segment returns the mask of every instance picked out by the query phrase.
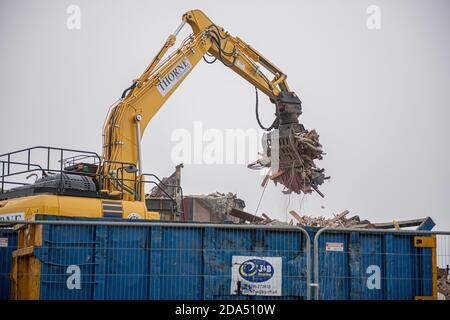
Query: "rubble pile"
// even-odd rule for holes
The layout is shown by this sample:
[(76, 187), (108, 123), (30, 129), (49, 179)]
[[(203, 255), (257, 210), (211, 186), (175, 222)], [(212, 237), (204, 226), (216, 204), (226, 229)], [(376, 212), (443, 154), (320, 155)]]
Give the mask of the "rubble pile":
[(450, 281), (448, 271), (447, 269), (439, 268), (438, 266), (437, 271), (438, 282), (437, 284), (438, 288), (438, 292), (444, 296), (446, 300), (450, 300)]
[(345, 228), (360, 227), (370, 228), (372, 227), (371, 223), (367, 220), (361, 220), (359, 216), (357, 215), (347, 218), (348, 213), (350, 211), (346, 210), (341, 213), (336, 215), (332, 218), (326, 218), (322, 216), (314, 217), (306, 215), (300, 216), (294, 211), (290, 211), (290, 214), (298, 221), (298, 225), (302, 226), (317, 227)]
[(310, 227), (350, 228), (377, 228), (378, 224), (373, 224), (367, 220), (361, 220), (359, 216), (357, 215), (347, 218), (350, 211), (346, 210), (336, 215), (332, 218), (326, 218), (322, 216), (316, 217), (305, 215), (300, 215), (293, 210), (289, 212), (296, 222), (292, 218), (289, 223), (270, 218), (268, 215), (263, 213), (261, 217), (250, 214), (242, 211), (232, 210), (231, 215), (241, 219), (241, 221), (247, 221), (254, 224), (273, 226), (289, 226), (295, 225), (303, 227), (307, 226)]
[(203, 200), (208, 202), (212, 206), (213, 206), (215, 210), (224, 214), (228, 214), (233, 208), (241, 209), (245, 208), (245, 203), (242, 199), (238, 198), (236, 194), (229, 192), (227, 194), (219, 192), (215, 192), (210, 194), (200, 196)]
[(238, 198), (236, 194), (229, 192), (227, 194), (219, 192), (215, 192), (207, 195), (193, 195), (187, 197), (198, 199), (207, 205), (218, 217), (220, 221), (230, 221), (230, 217), (229, 215), (232, 210), (235, 209), (241, 210), (245, 208), (245, 203), (242, 199)]
[(175, 198), (180, 189), (181, 181), (181, 168), (183, 168), (183, 163), (176, 166), (175, 171), (168, 177), (163, 177), (160, 183), (156, 186), (151, 189), (149, 194), (146, 195), (146, 198), (166, 198), (169, 196)]

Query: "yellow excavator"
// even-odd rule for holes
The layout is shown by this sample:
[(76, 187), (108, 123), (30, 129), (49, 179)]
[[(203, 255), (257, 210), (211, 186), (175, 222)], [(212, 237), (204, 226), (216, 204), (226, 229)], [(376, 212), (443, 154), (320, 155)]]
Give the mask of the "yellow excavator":
[[(299, 165), (297, 151), (291, 149), (290, 136), (306, 131), (298, 121), (301, 110), (301, 102), (296, 94), (290, 91), (283, 72), (240, 38), (232, 36), (221, 27), (217, 26), (202, 11), (194, 10), (184, 14), (181, 23), (138, 79), (134, 80), (131, 86), (124, 91), (120, 99), (112, 105), (103, 128), (103, 152), (101, 156), (94, 152), (39, 146), (0, 155), (0, 220), (18, 220), (31, 219), (38, 214), (67, 216), (142, 219), (159, 219), (159, 212), (148, 212), (145, 203), (145, 186), (149, 183), (161, 186), (161, 182), (155, 175), (143, 173), (141, 140), (148, 123), (195, 67), (202, 58), (211, 64), (211, 59), (218, 60), (268, 96), (275, 107), (275, 120), (267, 130), (276, 130), (279, 141), (279, 152), (280, 168)], [(185, 24), (189, 24), (193, 31), (174, 52), (165, 57), (169, 49), (175, 44), (177, 36)], [(317, 186), (323, 182), (323, 171), (317, 170), (313, 185)], [(25, 176), (36, 181), (23, 180)], [(266, 141), (271, 142), (269, 133)]]

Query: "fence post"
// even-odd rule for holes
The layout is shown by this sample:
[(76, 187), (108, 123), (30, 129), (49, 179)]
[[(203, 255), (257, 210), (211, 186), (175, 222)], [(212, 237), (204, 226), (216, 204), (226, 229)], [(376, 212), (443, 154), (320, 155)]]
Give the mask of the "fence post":
[(106, 268), (107, 240), (108, 234), (106, 226), (95, 226), (93, 231), (95, 235), (95, 242), (93, 250), (95, 263), (94, 268), (94, 276), (93, 283), (94, 281), (93, 296), (94, 300), (105, 300), (105, 284)]
[(322, 228), (315, 234), (314, 239), (314, 282), (311, 286), (315, 288), (314, 295), (314, 300), (319, 300), (319, 293), (320, 289), (319, 284), (319, 252), (318, 243), (320, 234), (329, 229), (330, 228)]
[(306, 262), (307, 266), (306, 273), (306, 300), (311, 300), (311, 249), (311, 240), (309, 235), (307, 231), (301, 227), (297, 227), (303, 234), (305, 236), (306, 248)]
[[(207, 290), (191, 296), (206, 299), (230, 295), (228, 284), (230, 271), (227, 267), (232, 255), (256, 255), (283, 257), (285, 282), (282, 297), (287, 298), (297, 297), (303, 299), (393, 299), (436, 298), (438, 284), (443, 296), (448, 277), (445, 267), (450, 263), (449, 245), (450, 232), (437, 231), (324, 228), (319, 230), (299, 227), (274, 227), (259, 225), (237, 225), (196, 223), (94, 220), (39, 220), (35, 221), (0, 221), (0, 227), (10, 227), (15, 224), (20, 224), (39, 227), (49, 225), (72, 226), (71, 232), (57, 228), (43, 228), (43, 239), (46, 244), (39, 252), (38, 258), (46, 264), (52, 263), (57, 267), (44, 270), (41, 280), (44, 285), (43, 298), (55, 297), (54, 286), (47, 283), (59, 283), (64, 280), (64, 274), (58, 274), (62, 266), (71, 261), (85, 261), (84, 265), (94, 264), (92, 272), (89, 266), (88, 278), (83, 278), (83, 288), (92, 287), (93, 292), (88, 293), (94, 300), (118, 296), (103, 290), (121, 290), (123, 297), (139, 298), (147, 293), (151, 299), (178, 297), (182, 287), (191, 283), (204, 276), (203, 283), (209, 285), (206, 279), (213, 275), (223, 282), (220, 286), (212, 280)], [(193, 250), (204, 250), (209, 249), (220, 258), (210, 271), (191, 269)], [(107, 226), (118, 228), (131, 238), (119, 238), (121, 245), (117, 246), (113, 237), (106, 234), (114, 229)], [(190, 245), (195, 228), (210, 233), (209, 237), (194, 235), (203, 239), (195, 248)], [(152, 239), (142, 241), (139, 233), (129, 233), (131, 228), (146, 227), (144, 234)], [(73, 291), (59, 297), (63, 299), (78, 299), (82, 296)], [(42, 260), (44, 249), (55, 256), (51, 261)], [(111, 277), (116, 278), (115, 289), (105, 285)], [(88, 241), (83, 241), (87, 225), (91, 227)], [(151, 259), (142, 259), (141, 250), (147, 251)], [(106, 264), (116, 259), (128, 264)], [(234, 235), (230, 237), (221, 230), (231, 230)], [(54, 237), (46, 234), (51, 230), (55, 232)], [(233, 297), (237, 299), (247, 299), (252, 297)], [(183, 262), (190, 268), (183, 270)], [(177, 242), (189, 245), (177, 246)], [(168, 266), (161, 262), (166, 259)], [(144, 279), (149, 283), (139, 283)], [(290, 236), (284, 236), (286, 230)]]

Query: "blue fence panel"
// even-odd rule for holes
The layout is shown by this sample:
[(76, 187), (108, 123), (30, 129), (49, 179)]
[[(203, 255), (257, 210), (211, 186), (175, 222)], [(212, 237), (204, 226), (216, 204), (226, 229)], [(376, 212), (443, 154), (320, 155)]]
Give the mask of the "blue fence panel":
[(9, 299), (10, 295), (11, 285), (10, 273), (12, 264), (12, 251), (16, 250), (17, 244), (17, 234), (13, 229), (1, 228), (0, 231), (0, 300), (4, 300)]
[[(306, 270), (307, 264), (305, 240), (300, 230), (293, 228), (291, 230), (230, 228), (230, 226), (173, 226), (161, 223), (147, 226), (66, 225), (43, 224), (43, 246), (35, 249), (35, 255), (41, 262), (40, 299), (112, 299), (117, 300), (154, 299), (306, 299)], [(232, 291), (232, 260), (237, 256), (252, 258), (276, 257), (281, 259), (281, 294), (277, 296), (261, 295), (250, 295)], [(46, 216), (47, 220), (63, 220)], [(80, 280), (77, 285), (77, 273)]]
[[(237, 228), (205, 224), (183, 224), (159, 222), (144, 226), (136, 225), (103, 225), (97, 222), (105, 219), (66, 218), (46, 216), (41, 218), (37, 219), (52, 220), (70, 220), (75, 224), (42, 224), (42, 246), (34, 247), (34, 255), (40, 262), (40, 299), (100, 300), (109, 299), (119, 300), (202, 299), (240, 300), (265, 299), (306, 299), (307, 285), (307, 255), (306, 238), (302, 232), (294, 228), (281, 230), (273, 228)], [(433, 294), (432, 267), (432, 249), (414, 246), (414, 236), (422, 234), (380, 233), (373, 231), (358, 231), (340, 230), (323, 232), (317, 237), (318, 251), (319, 299), (354, 300), (411, 299), (420, 296), (429, 296)], [(236, 287), (235, 273), (236, 259), (279, 259), (282, 273), (280, 286), (282, 295), (251, 295)], [(0, 266), (0, 299), (9, 298), (12, 252), (17, 247), (17, 235), (12, 229), (0, 229), (0, 238), (8, 238), (8, 247), (0, 247), (1, 261)], [(441, 269), (449, 263), (447, 243), (439, 256)], [(311, 238), (320, 230), (311, 228), (307, 230)]]
[[(41, 296), (51, 300), (57, 299), (82, 300), (87, 300), (92, 298), (91, 293), (95, 285), (95, 267), (98, 262), (96, 261), (95, 250), (97, 244), (95, 241), (96, 226), (58, 225), (52, 225), (50, 228), (44, 224), (43, 231), (43, 243), (41, 247), (35, 247), (34, 253), (41, 263), (41, 269), (40, 286)], [(78, 273), (81, 277), (81, 289), (73, 287)]]
[(430, 248), (420, 248), (414, 246), (414, 234), (388, 233), (342, 231), (323, 231), (318, 237), (317, 243), (318, 247), (318, 272), (319, 300), (413, 300), (418, 296), (432, 296), (432, 257)]

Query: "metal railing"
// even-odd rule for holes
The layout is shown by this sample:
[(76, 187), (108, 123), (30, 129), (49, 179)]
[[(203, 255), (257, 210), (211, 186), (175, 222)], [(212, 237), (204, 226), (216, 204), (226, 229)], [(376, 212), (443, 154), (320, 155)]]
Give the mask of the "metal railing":
[[(66, 172), (64, 166), (67, 160), (66, 155), (75, 153), (77, 155), (70, 157), (75, 159), (76, 158), (83, 157), (93, 159), (94, 163), (100, 163), (100, 157), (97, 153), (93, 152), (71, 149), (43, 146), (32, 147), (0, 155), (0, 168), (1, 166), (0, 183), (1, 187), (0, 194), (6, 192), (5, 186), (12, 185), (19, 185), (24, 186), (33, 184), (24, 181), (24, 174), (40, 172), (43, 176), (46, 172)], [(53, 159), (59, 164), (55, 166), (51, 164)], [(43, 158), (38, 158), (37, 153), (42, 153)], [(6, 180), (12, 177), (16, 177), (17, 180)]]
[[(183, 192), (183, 188), (179, 185), (173, 185), (164, 183), (159, 177), (154, 174), (147, 174), (143, 173), (139, 178), (140, 187), (143, 183), (145, 185), (146, 183), (153, 184), (168, 198), (175, 207), (177, 214), (183, 214), (184, 212), (183, 201), (184, 197)], [(170, 195), (166, 190), (167, 188), (171, 188), (178, 191), (173, 192), (175, 193), (180, 192), (180, 200), (179, 202)], [(152, 178), (157, 181), (149, 180), (145, 180), (146, 177)], [(138, 188), (141, 190), (143, 188)]]
[[(33, 183), (25, 181), (32, 175), (36, 174), (36, 179), (45, 175), (60, 174), (59, 179), (60, 187), (56, 192), (61, 194), (65, 193), (65, 188), (63, 182), (63, 174), (72, 174), (92, 177), (97, 186), (96, 192), (97, 196), (110, 197), (110, 195), (100, 194), (104, 186), (110, 184), (114, 190), (120, 191), (119, 195), (114, 197), (124, 199), (124, 194), (130, 194), (137, 200), (143, 200), (145, 196), (142, 192), (143, 190), (142, 186), (147, 183), (156, 185), (170, 199), (175, 203), (179, 205), (170, 195), (165, 192), (164, 187), (172, 187), (181, 191), (181, 199), (183, 199), (183, 194), (181, 186), (170, 186), (164, 183), (154, 174), (143, 174), (138, 178), (135, 164), (123, 162), (104, 160), (96, 153), (87, 151), (53, 147), (39, 146), (29, 148), (0, 155), (0, 194), (6, 193), (11, 190), (11, 186), (31, 186)], [(68, 170), (71, 166), (72, 170), (77, 164), (87, 164), (91, 164), (98, 169), (94, 172), (88, 172)], [(107, 172), (109, 167), (114, 167), (113, 172)], [(153, 179), (145, 182), (144, 177), (150, 177)]]

